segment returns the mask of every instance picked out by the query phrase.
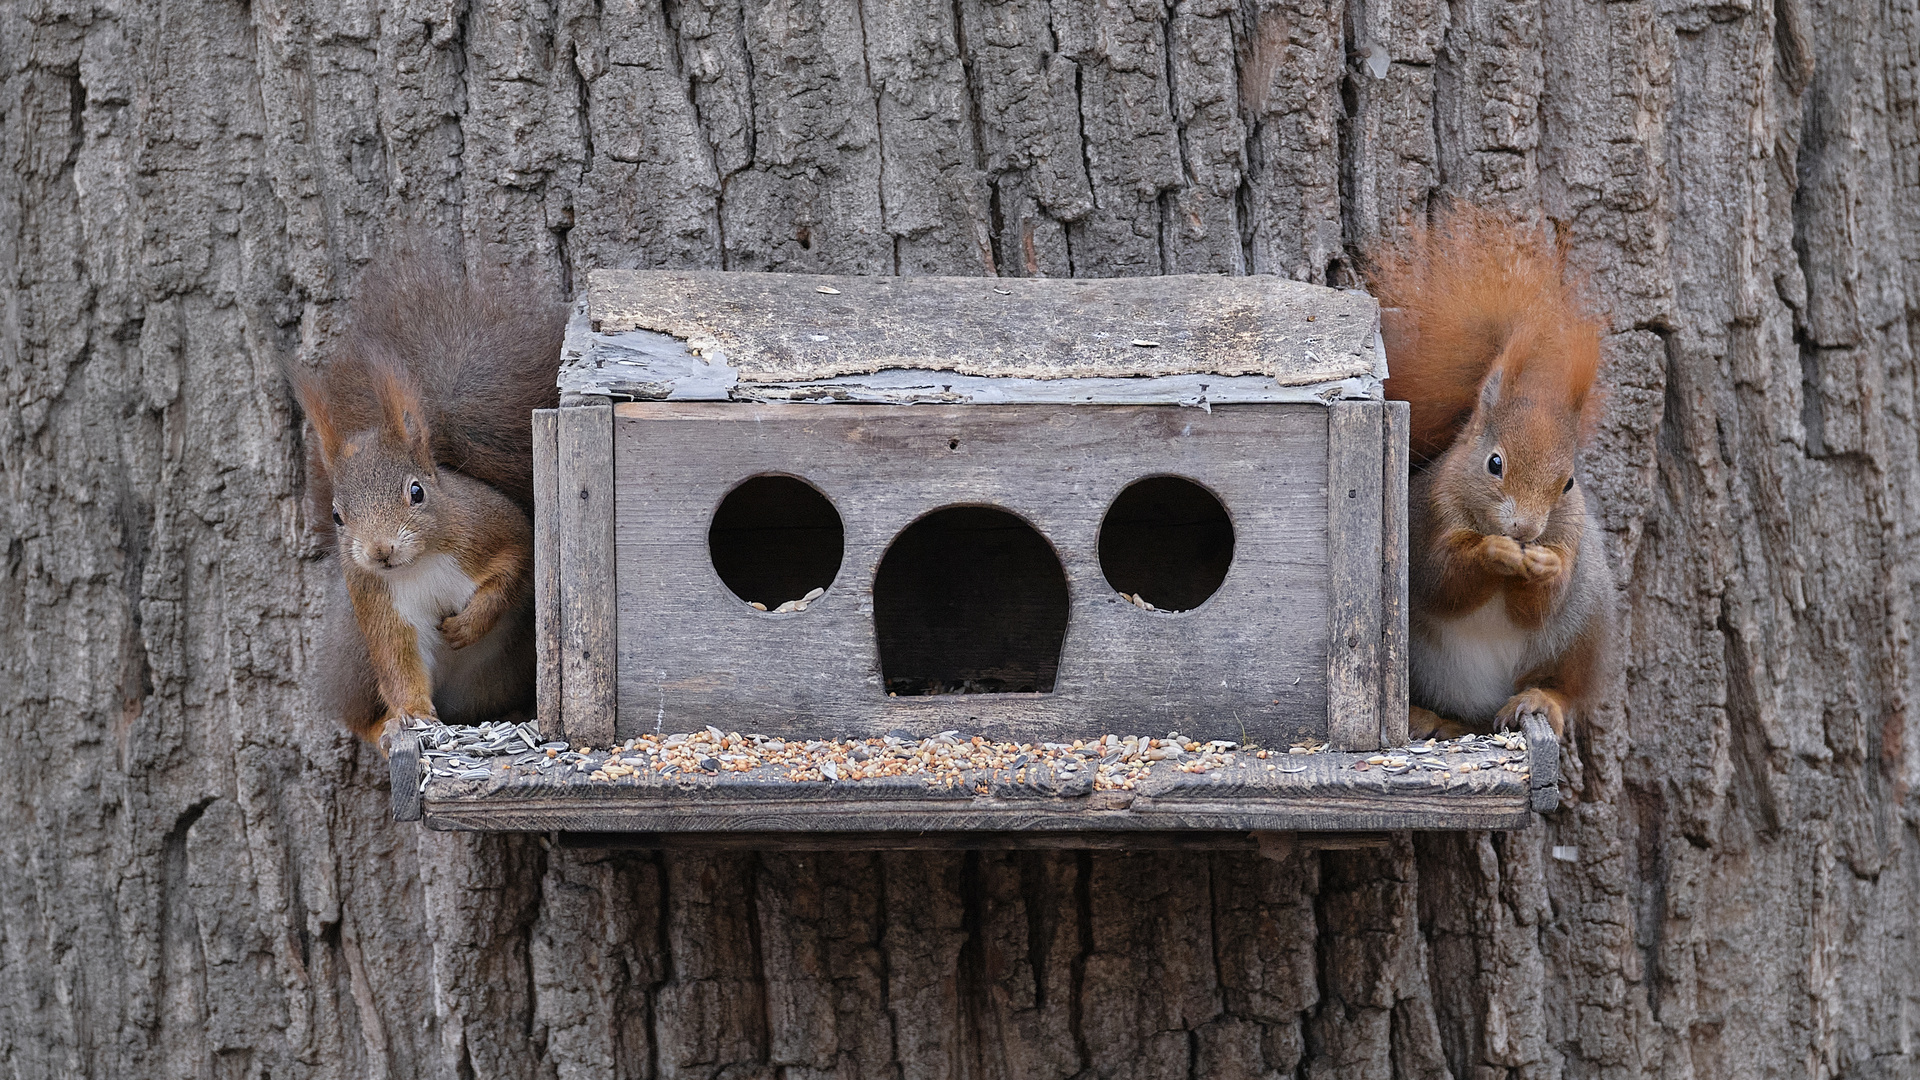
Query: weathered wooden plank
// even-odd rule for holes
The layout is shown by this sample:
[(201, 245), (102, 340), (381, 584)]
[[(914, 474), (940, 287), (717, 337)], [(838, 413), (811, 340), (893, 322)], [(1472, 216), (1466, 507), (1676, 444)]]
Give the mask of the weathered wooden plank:
[(412, 732), (402, 731), (392, 737), (388, 761), (391, 789), (391, 807), (394, 821), (419, 821), (422, 815), (421, 778), (421, 748), (418, 736)]
[(563, 619), (559, 581), (559, 529), (558, 410), (537, 410), (533, 415), (535, 573), (534, 577), (537, 705), (541, 733), (555, 737), (563, 733), (561, 640)]
[(1046, 379), (977, 376), (920, 368), (895, 368), (867, 374), (790, 382), (740, 382), (738, 370), (670, 335), (644, 330), (592, 333), (583, 309), (569, 328), (567, 358), (558, 377), (562, 390), (646, 401), (813, 402), (839, 404), (998, 404), (1043, 403), (1073, 406), (1099, 404), (1214, 406), (1243, 403), (1324, 403), (1333, 399), (1375, 397), (1380, 381), (1372, 373), (1326, 382), (1285, 385), (1266, 375), (1229, 376), (1200, 374), (1131, 377)]
[(1382, 446), (1383, 410), (1381, 402), (1337, 402), (1329, 410), (1327, 474), (1328, 628), (1328, 741), (1337, 750), (1365, 750), (1380, 746), (1381, 577), (1383, 481)]
[(1405, 401), (1384, 402), (1381, 522), (1381, 645), (1379, 657), (1380, 727), (1382, 746), (1404, 746), (1408, 739), (1409, 675), (1408, 632), (1408, 506), (1410, 407)]
[(1097, 811), (1023, 804), (1017, 807), (891, 803), (853, 807), (829, 803), (653, 806), (614, 802), (586, 807), (569, 802), (518, 802), (426, 801), (424, 820), (430, 829), (464, 831), (687, 832), (808, 834), (881, 833), (917, 837), (940, 833), (1011, 832), (1038, 834), (1049, 832), (1132, 833), (1146, 831), (1357, 831), (1478, 829), (1501, 830), (1527, 828), (1534, 819), (1525, 792), (1511, 792), (1498, 796), (1460, 797), (1436, 804), (1415, 800), (1383, 800), (1360, 797), (1248, 801), (1152, 811)]
[[(899, 727), (921, 736), (951, 728), (998, 738), (1086, 737), (1112, 730), (1286, 744), (1304, 736), (1324, 737), (1326, 668), (1325, 406), (1218, 407), (1211, 412), (1165, 407), (897, 407), (627, 403), (615, 406), (615, 440), (623, 491), (619, 506), (620, 736), (736, 724), (740, 715), (754, 715), (755, 730), (772, 735), (878, 735)], [(1001, 506), (1034, 526), (1059, 556), (1067, 585), (1068, 627), (1052, 693), (888, 696), (880, 681), (873, 589), (880, 562), (903, 528), (933, 509), (963, 503)], [(709, 554), (708, 529), (714, 509), (740, 479), (768, 473), (798, 475), (831, 500), (845, 528), (838, 575), (806, 611), (780, 615), (755, 611), (717, 579)], [(1098, 548), (1103, 519), (1114, 498), (1134, 479), (1169, 473), (1191, 478), (1219, 497), (1234, 525), (1232, 566), (1216, 593), (1189, 613), (1149, 612), (1125, 602), (1105, 576)]]
[(1528, 746), (1530, 807), (1536, 813), (1550, 813), (1559, 807), (1558, 783), (1560, 775), (1562, 746), (1543, 715), (1528, 712), (1523, 718), (1523, 732)]
[(624, 833), (559, 832), (560, 847), (589, 850), (695, 850), (863, 851), (878, 850), (1179, 850), (1270, 852), (1274, 850), (1349, 850), (1388, 847), (1391, 843), (1391, 833), (1258, 832), (1218, 830), (1117, 833), (1089, 832), (1030, 833), (1012, 832), (982, 832), (939, 834), (863, 833)]
[(887, 833), (918, 836), (970, 831), (1047, 833), (1212, 830), (1356, 830), (1526, 827), (1535, 793), (1514, 752), (1488, 742), (1474, 747), (1446, 746), (1408, 767), (1379, 768), (1364, 753), (1323, 752), (1264, 759), (1244, 754), (1233, 764), (1198, 775), (1156, 765), (1130, 789), (1092, 791), (1090, 785), (1016, 782), (1015, 770), (969, 772), (961, 783), (932, 785), (917, 777), (829, 781), (791, 779), (783, 766), (738, 772), (663, 773), (647, 768), (615, 780), (571, 768), (503, 767), (476, 781), (436, 776), (427, 783), (425, 817), (429, 827), (472, 830), (676, 833)]
[(614, 730), (617, 620), (612, 587), (616, 566), (614, 532), (616, 479), (612, 447), (613, 408), (603, 401), (597, 404), (564, 404), (557, 416), (559, 595), (564, 616), (559, 637), (561, 668), (561, 727), (568, 740), (600, 745), (610, 741)]
[(1032, 378), (1151, 376), (1197, 373), (1268, 376), (1291, 386), (1373, 374), (1378, 307), (1367, 295), (1264, 276), (1183, 275), (1102, 279), (890, 278), (741, 273), (595, 270), (590, 276), (589, 317), (599, 334), (642, 329), (670, 335), (722, 356), (743, 382), (805, 381), (894, 369), (949, 370), (961, 374)]

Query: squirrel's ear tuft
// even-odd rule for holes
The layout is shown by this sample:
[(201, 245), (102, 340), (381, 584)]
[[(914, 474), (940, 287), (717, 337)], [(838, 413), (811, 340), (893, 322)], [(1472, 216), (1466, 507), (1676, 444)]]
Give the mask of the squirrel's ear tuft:
[(385, 413), (389, 431), (404, 447), (416, 465), (430, 473), (434, 466), (431, 434), (417, 388), (407, 373), (394, 367), (381, 365), (376, 378), (376, 392)]
[(1488, 371), (1479, 388), (1479, 410), (1482, 415), (1489, 415), (1499, 402), (1503, 381), (1504, 372), (1502, 367), (1497, 364)]
[(323, 468), (330, 472), (340, 453), (342, 440), (323, 386), (318, 376), (288, 364), (286, 368), (287, 377), (302, 411), (314, 429)]

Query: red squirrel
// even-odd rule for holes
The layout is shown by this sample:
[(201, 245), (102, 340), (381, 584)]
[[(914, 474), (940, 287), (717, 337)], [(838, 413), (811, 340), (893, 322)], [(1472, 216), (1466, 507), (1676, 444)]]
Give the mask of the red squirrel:
[(1411, 737), (1452, 737), (1493, 727), (1521, 727), (1529, 714), (1543, 716), (1558, 736), (1590, 699), (1607, 649), (1612, 580), (1588, 501), (1576, 475), (1578, 455), (1601, 398), (1593, 389), (1600, 360), (1601, 325), (1580, 301), (1562, 256), (1533, 233), (1479, 209), (1462, 206), (1443, 212), (1437, 223), (1373, 254), (1370, 287), (1390, 316), (1388, 398), (1409, 402), (1414, 470), (1409, 482)]
[(531, 714), (533, 698), (531, 411), (557, 405), (555, 385), (564, 310), (531, 292), (471, 285), (415, 256), (402, 254), (364, 282), (346, 345), (320, 373), (288, 372), (313, 433), (309, 465), (311, 505), (332, 523), (343, 585), (327, 609), (327, 697), (351, 731), (383, 748), (399, 725), (413, 718), (468, 723)]

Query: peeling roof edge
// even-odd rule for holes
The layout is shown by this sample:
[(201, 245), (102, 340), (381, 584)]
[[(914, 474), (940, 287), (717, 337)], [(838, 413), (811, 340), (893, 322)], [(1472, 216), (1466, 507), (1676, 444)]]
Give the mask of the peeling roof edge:
[(1176, 374), (1155, 376), (1038, 378), (968, 375), (928, 369), (894, 369), (821, 379), (777, 382), (743, 382), (716, 342), (697, 343), (648, 330), (594, 331), (584, 296), (575, 305), (566, 330), (558, 386), (563, 394), (600, 395), (630, 400), (893, 404), (1022, 404), (1177, 405), (1209, 409), (1214, 405), (1254, 403), (1329, 403), (1339, 400), (1382, 400), (1387, 363), (1383, 338), (1375, 328), (1370, 374), (1288, 386), (1267, 375)]

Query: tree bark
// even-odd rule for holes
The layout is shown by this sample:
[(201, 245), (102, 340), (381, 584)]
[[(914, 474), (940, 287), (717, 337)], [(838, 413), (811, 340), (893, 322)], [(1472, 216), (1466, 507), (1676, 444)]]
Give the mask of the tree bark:
[[(1240, 0), (674, 0), (533, 5), (453, 0), (0, 0), (0, 341), (4, 572), (0, 577), (0, 708), (18, 751), (0, 778), (0, 1062), (17, 1077), (1888, 1077), (1913, 1074), (1920, 982), (1914, 639), (1920, 522), (1915, 343), (1920, 327), (1920, 9), (1913, 0)], [(625, 854), (552, 848), (544, 837), (435, 834), (387, 820), (384, 768), (309, 696), (325, 566), (302, 511), (299, 431), (276, 365), (322, 355), (380, 242), (406, 228), (482, 274), (517, 264), (569, 291), (588, 267), (704, 267), (882, 274), (1264, 273), (1349, 285), (1360, 249), (1426, 214), (1441, 195), (1484, 201), (1557, 229), (1609, 312), (1608, 411), (1582, 469), (1601, 506), (1623, 629), (1606, 703), (1570, 741), (1564, 808), (1525, 833), (1398, 836), (1389, 850), (1286, 854)]]

